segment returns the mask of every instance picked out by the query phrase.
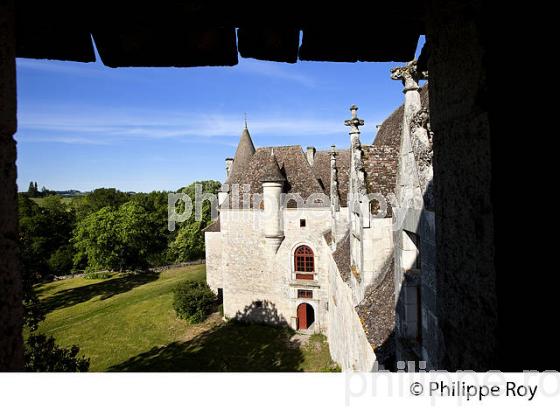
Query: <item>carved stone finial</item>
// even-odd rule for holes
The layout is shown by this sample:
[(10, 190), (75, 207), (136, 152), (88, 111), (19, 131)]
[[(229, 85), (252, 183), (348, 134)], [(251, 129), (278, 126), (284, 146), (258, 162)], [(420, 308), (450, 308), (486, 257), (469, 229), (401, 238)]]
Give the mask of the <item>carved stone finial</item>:
[(338, 184), (338, 175), (336, 165), (336, 146), (332, 144), (330, 155), (330, 171), (331, 177), (330, 186), (331, 206), (332, 204), (331, 210), (334, 212), (339, 211), (340, 207), (339, 203)]
[(357, 112), (358, 108), (355, 104), (350, 107), (351, 115), (352, 113), (352, 118), (348, 120), (345, 120), (345, 125), (351, 127), (351, 132), (359, 132), (359, 126), (363, 126), (364, 124), (364, 120), (357, 117)]
[(244, 128), (246, 129), (248, 128), (247, 121), (247, 114), (245, 111), (244, 116)]
[(403, 84), (404, 88), (404, 92), (412, 90), (416, 90), (419, 88), (418, 84), (419, 80), (428, 79), (428, 71), (417, 71), (417, 60), (412, 60), (404, 66), (394, 68), (390, 70), (391, 74), (391, 78), (394, 80), (401, 80)]

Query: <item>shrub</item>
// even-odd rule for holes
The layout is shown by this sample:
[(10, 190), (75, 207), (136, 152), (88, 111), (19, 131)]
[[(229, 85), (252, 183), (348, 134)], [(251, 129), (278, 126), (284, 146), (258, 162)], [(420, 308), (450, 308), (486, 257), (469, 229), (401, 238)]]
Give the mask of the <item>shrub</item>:
[(48, 263), (49, 269), (51, 273), (60, 276), (67, 275), (70, 273), (73, 266), (73, 253), (71, 248), (67, 247), (61, 247), (51, 254)]
[(199, 323), (203, 321), (210, 312), (217, 301), (216, 297), (206, 283), (189, 280), (179, 283), (174, 290), (174, 296), (173, 305), (178, 317), (186, 320), (191, 323)]
[(25, 370), (29, 372), (88, 372), (90, 361), (84, 356), (78, 358), (79, 348), (74, 345), (69, 348), (64, 348), (56, 345), (54, 338), (39, 334), (37, 335), (31, 335), (26, 342), (24, 355), (25, 361)]

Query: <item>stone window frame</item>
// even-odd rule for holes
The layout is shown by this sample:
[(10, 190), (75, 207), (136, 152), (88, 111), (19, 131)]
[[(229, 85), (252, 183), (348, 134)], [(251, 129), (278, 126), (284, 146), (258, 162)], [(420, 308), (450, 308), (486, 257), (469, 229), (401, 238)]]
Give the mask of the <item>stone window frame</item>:
[(309, 273), (313, 273), (315, 270), (315, 258), (313, 250), (309, 246), (305, 245), (299, 245), (294, 251), (294, 268), (296, 272)]
[[(317, 271), (318, 263), (318, 256), (315, 247), (310, 243), (306, 241), (298, 242), (292, 246), (290, 253), (292, 280), (316, 280)], [(313, 262), (314, 270), (311, 272), (302, 272), (296, 270), (295, 257), (295, 251), (302, 246), (307, 246), (312, 251), (313, 255)], [(302, 277), (302, 275), (308, 275), (306, 279), (298, 279), (298, 276)]]

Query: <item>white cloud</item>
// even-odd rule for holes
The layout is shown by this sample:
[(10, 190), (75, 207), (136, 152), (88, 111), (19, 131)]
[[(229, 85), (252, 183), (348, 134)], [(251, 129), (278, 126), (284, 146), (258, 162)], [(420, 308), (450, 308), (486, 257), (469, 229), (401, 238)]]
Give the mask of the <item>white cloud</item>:
[[(243, 121), (239, 115), (216, 113), (180, 113), (126, 109), (100, 108), (55, 107), (51, 106), (33, 110), (22, 110), (19, 114), (17, 138), (22, 142), (43, 142), (48, 141), (72, 144), (110, 144), (122, 141), (140, 140), (175, 139), (190, 142), (203, 142), (220, 144), (235, 145), (243, 126)], [(256, 116), (250, 121), (249, 126), (252, 135), (260, 137), (311, 137), (346, 132), (341, 120), (334, 120), (330, 118), (310, 117), (296, 117), (292, 114), (279, 115)]]

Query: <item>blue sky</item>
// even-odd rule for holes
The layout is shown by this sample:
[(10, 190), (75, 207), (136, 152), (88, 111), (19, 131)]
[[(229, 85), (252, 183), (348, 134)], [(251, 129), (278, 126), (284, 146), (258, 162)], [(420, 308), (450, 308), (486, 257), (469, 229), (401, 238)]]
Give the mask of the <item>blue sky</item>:
[(301, 62), (290, 64), (243, 59), (234, 67), (174, 68), (106, 68), (100, 63), (81, 63), (41, 60), (17, 59), (18, 98), (18, 185), (20, 190), (26, 190), (30, 180), (54, 190), (77, 189), (85, 191), (100, 187), (114, 187), (127, 191), (174, 190), (196, 180), (209, 179), (224, 180), (224, 158), (233, 156), (243, 125), (243, 116), (247, 113), (249, 129), (256, 146), (285, 145), (297, 144), (325, 149), (334, 144), (342, 148), (349, 145), (348, 129), (342, 124), (349, 116), (348, 106), (359, 105), (359, 116), (366, 121), (362, 131), (362, 143), (372, 143), (376, 126), (403, 101), (402, 86), (389, 78), (389, 69), (400, 64), (390, 63), (343, 63)]

